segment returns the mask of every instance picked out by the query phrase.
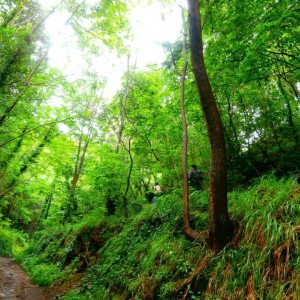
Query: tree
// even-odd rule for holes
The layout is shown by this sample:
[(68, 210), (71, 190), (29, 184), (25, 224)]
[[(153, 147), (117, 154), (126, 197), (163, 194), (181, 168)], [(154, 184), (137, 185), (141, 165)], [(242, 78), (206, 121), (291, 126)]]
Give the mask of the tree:
[(68, 222), (72, 216), (77, 211), (78, 207), (77, 199), (75, 194), (78, 182), (83, 171), (84, 163), (86, 156), (88, 147), (92, 139), (96, 137), (98, 133), (96, 123), (103, 98), (103, 83), (98, 82), (96, 78), (90, 78), (89, 82), (82, 80), (77, 80), (74, 84), (65, 86), (66, 92), (65, 100), (69, 102), (67, 109), (74, 115), (73, 119), (74, 123), (72, 127), (73, 133), (73, 138), (78, 140), (77, 152), (75, 158), (72, 178), (68, 187), (69, 191), (64, 218), (64, 222)]
[(182, 122), (182, 132), (183, 130), (182, 139), (182, 162), (183, 184), (183, 213), (184, 233), (188, 238), (197, 239), (202, 238), (202, 235), (197, 232), (191, 228), (190, 222), (189, 199), (188, 175), (187, 170), (187, 157), (188, 137), (188, 133), (186, 116), (184, 104), (185, 96), (185, 80), (187, 69), (188, 62), (187, 58), (186, 39), (187, 34), (184, 14), (184, 10), (182, 8), (183, 32), (183, 58), (184, 60), (181, 73), (180, 80), (180, 107)]
[[(230, 161), (229, 180), (248, 182), (250, 177), (257, 176), (269, 170), (274, 170), (278, 174), (284, 174), (299, 169), (299, 149), (298, 145), (299, 133), (298, 127), (299, 121), (299, 113), (297, 80), (299, 76), (299, 50), (297, 46), (299, 38), (297, 14), (299, 9), (299, 4), (290, 0), (276, 1), (263, 0), (259, 1), (225, 1), (212, 1), (205, 3), (205, 27), (203, 32), (205, 41), (206, 65), (223, 120), (227, 149), (227, 155)], [(246, 9), (251, 6), (251, 10)]]
[(188, 0), (188, 13), (190, 36), (190, 46), (193, 70), (200, 99), (200, 103), (206, 120), (211, 150), (210, 179), (209, 210), (210, 221), (209, 228), (209, 237), (210, 247), (214, 250), (221, 250), (232, 237), (232, 225), (228, 214), (227, 195), (227, 181), (226, 150), (224, 134), (221, 118), (212, 90), (204, 62), (202, 38), (202, 32), (200, 14), (200, 9), (198, 0)]

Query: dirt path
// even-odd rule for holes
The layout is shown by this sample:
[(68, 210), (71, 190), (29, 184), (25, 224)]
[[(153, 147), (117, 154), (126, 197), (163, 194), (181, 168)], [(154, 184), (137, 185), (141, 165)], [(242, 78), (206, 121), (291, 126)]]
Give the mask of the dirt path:
[(17, 299), (18, 300), (46, 300), (50, 299), (43, 296), (44, 289), (40, 287), (35, 286), (31, 283), (30, 279), (22, 269), (22, 268), (13, 262), (11, 258), (6, 258), (0, 257), (0, 300), (6, 299), (13, 300)]
[(84, 273), (76, 274), (71, 275), (66, 278), (62, 279), (47, 287), (39, 287), (32, 284), (30, 278), (26, 274), (23, 269), (10, 258), (0, 257), (0, 300), (48, 300), (57, 299), (61, 296), (66, 294), (69, 291), (75, 289), (79, 285)]

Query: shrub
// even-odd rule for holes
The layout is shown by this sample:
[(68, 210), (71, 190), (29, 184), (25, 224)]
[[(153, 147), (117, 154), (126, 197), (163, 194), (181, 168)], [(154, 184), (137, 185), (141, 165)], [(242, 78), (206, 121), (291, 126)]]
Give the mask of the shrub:
[(8, 224), (7, 224), (3, 222), (1, 223), (0, 224), (0, 255), (5, 256), (10, 256), (17, 255), (21, 252), (23, 251), (27, 244), (26, 241), (27, 236), (21, 233), (16, 230), (11, 229)]
[(63, 272), (61, 272), (59, 268), (55, 265), (51, 264), (40, 263), (42, 264), (27, 266), (27, 270), (29, 270), (29, 274), (35, 284), (42, 285), (40, 286), (48, 285), (63, 276)]
[(4, 228), (1, 228), (0, 226), (0, 255), (5, 256), (9, 256), (12, 254), (13, 242), (12, 238), (10, 234), (10, 231)]

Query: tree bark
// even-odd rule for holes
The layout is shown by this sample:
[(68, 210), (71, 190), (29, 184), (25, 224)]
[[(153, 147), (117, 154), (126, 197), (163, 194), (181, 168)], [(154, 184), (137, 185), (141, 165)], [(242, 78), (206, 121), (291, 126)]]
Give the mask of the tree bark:
[(120, 112), (120, 121), (119, 128), (117, 134), (118, 141), (117, 144), (116, 149), (116, 153), (120, 152), (119, 151), (119, 148), (122, 143), (122, 138), (124, 127), (124, 123), (126, 115), (126, 107), (129, 95), (130, 85), (130, 81), (131, 83), (133, 73), (135, 69), (135, 65), (133, 68), (130, 68), (130, 56), (128, 53), (127, 59), (127, 63), (126, 80), (125, 93), (124, 97), (125, 98), (121, 97), (119, 102)]
[(230, 101), (230, 97), (225, 91), (225, 95), (227, 102), (227, 109), (229, 120), (229, 128), (231, 128), (234, 136), (235, 144), (238, 146), (235, 146), (235, 150), (237, 151), (238, 154), (240, 151), (240, 145), (236, 128), (235, 129), (235, 125), (233, 121), (233, 109), (232, 105)]
[(187, 154), (188, 138), (188, 134), (186, 118), (184, 103), (185, 81), (186, 72), (188, 63), (187, 59), (186, 46), (186, 30), (184, 13), (182, 8), (183, 35), (183, 53), (184, 63), (182, 69), (180, 80), (180, 108), (182, 123), (182, 162), (183, 184), (183, 228), (185, 236), (192, 239), (196, 239), (200, 238), (199, 233), (192, 229), (190, 223), (189, 195), (188, 177), (187, 166)]
[(220, 250), (232, 239), (232, 225), (228, 214), (227, 195), (227, 178), (226, 151), (224, 133), (219, 110), (211, 88), (205, 66), (203, 54), (202, 33), (200, 17), (200, 9), (198, 0), (188, 0), (188, 7), (190, 31), (190, 46), (193, 70), (198, 91), (200, 98), (200, 102), (206, 121), (209, 137), (211, 154), (210, 173), (209, 213), (209, 237), (210, 247), (214, 250)]
[(126, 151), (127, 151), (130, 159), (130, 164), (128, 173), (127, 178), (127, 182), (126, 189), (123, 196), (124, 214), (125, 217), (128, 217), (128, 200), (127, 196), (130, 186), (131, 176), (133, 168), (133, 163), (134, 163), (131, 151), (131, 137), (128, 142), (128, 149), (125, 147), (124, 147)]

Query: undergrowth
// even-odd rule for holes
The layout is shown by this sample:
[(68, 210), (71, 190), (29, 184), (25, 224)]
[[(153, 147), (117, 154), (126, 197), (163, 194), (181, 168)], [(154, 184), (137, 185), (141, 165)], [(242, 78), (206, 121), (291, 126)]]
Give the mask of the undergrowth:
[[(46, 266), (51, 266), (46, 272), (67, 276), (68, 272), (80, 271), (81, 261), (86, 261), (86, 272), (79, 288), (61, 298), (66, 300), (100, 299), (211, 299), (300, 299), (299, 279), (300, 195), (300, 190), (296, 182), (291, 179), (277, 179), (271, 176), (261, 179), (246, 190), (239, 190), (229, 193), (229, 208), (231, 217), (235, 224), (235, 233), (233, 241), (225, 249), (213, 255), (204, 243), (188, 241), (182, 234), (182, 206), (180, 197), (173, 195), (160, 196), (156, 205), (144, 204), (140, 212), (123, 222), (118, 218), (101, 216), (96, 224), (85, 223), (81, 226), (54, 231), (47, 230), (35, 234), (35, 242), (27, 251), (23, 260), (28, 269), (40, 266), (41, 270)], [(191, 221), (196, 230), (200, 231), (208, 228), (208, 198), (207, 191), (194, 194), (191, 198)], [(93, 249), (93, 255), (88, 256), (89, 249)], [(59, 272), (53, 272), (55, 267)]]
[(3, 256), (12, 256), (17, 255), (24, 250), (27, 246), (27, 238), (26, 234), (23, 234), (20, 232), (11, 228), (9, 223), (4, 221), (0, 221), (0, 255)]
[(94, 258), (98, 250), (115, 232), (119, 230), (119, 226), (115, 225), (115, 218), (104, 218), (104, 211), (100, 209), (82, 219), (80, 223), (64, 225), (53, 227), (49, 226), (42, 230), (36, 231), (31, 238), (31, 243), (29, 247), (19, 255), (16, 258), (26, 270), (35, 284), (42, 285), (48, 285), (52, 283), (56, 280), (64, 277), (76, 272), (84, 271)]
[(222, 299), (299, 299), (300, 294), (299, 287), (299, 266), (300, 209), (300, 193), (298, 184), (291, 180), (278, 180), (274, 177), (265, 178), (259, 181), (246, 191), (230, 193), (229, 206), (231, 210), (233, 219), (240, 220), (240, 231), (236, 237), (236, 245), (231, 248), (225, 249), (216, 257), (215, 261), (210, 267), (210, 277), (206, 294), (209, 299), (222, 294)]
[[(159, 198), (157, 205), (149, 205), (145, 206), (142, 212), (132, 219), (130, 223), (124, 227), (121, 233), (108, 241), (99, 253), (99, 260), (89, 271), (82, 284), (82, 287), (79, 293), (83, 293), (86, 299), (110, 299), (114, 297), (117, 299), (152, 299), (157, 296), (162, 299), (166, 299), (173, 296), (173, 290), (176, 285), (177, 281), (188, 276), (193, 269), (200, 257), (204, 255), (205, 251), (205, 247), (200, 244), (187, 241), (182, 234), (181, 204), (181, 200), (170, 195)], [(208, 217), (206, 213), (206, 222), (200, 221), (196, 225), (200, 231), (204, 222), (207, 227)], [(198, 199), (200, 203), (202, 199)]]

